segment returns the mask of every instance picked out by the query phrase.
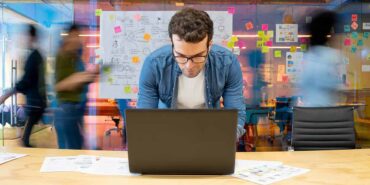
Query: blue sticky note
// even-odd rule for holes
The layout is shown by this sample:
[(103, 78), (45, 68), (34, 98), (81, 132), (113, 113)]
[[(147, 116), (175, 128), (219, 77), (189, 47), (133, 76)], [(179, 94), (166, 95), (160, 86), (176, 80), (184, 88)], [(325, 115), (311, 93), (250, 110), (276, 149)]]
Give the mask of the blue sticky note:
[(364, 32), (363, 34), (363, 38), (368, 38), (369, 36), (369, 32)]
[(363, 40), (358, 40), (357, 45), (358, 46), (363, 46)]
[(356, 32), (352, 32), (352, 37), (353, 39), (357, 39), (358, 37), (358, 33)]
[(357, 50), (356, 46), (352, 46), (351, 50), (353, 54), (354, 53), (357, 51)]
[(344, 32), (350, 32), (350, 26), (348, 25), (344, 25)]

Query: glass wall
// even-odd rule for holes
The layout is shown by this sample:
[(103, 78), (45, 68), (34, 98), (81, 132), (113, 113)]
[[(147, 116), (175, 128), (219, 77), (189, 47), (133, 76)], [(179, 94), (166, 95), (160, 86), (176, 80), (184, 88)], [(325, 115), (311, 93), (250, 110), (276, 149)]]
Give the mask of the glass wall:
[[(81, 38), (83, 45), (82, 59), (87, 67), (97, 64), (108, 64), (115, 67), (102, 69), (100, 78), (89, 86), (87, 109), (84, 118), (85, 147), (89, 149), (125, 150), (123, 113), (125, 108), (135, 107), (137, 90), (137, 77), (133, 71), (138, 71), (146, 55), (169, 41), (166, 31), (171, 13), (166, 11), (177, 11), (187, 6), (211, 12), (224, 11), (222, 15), (211, 16), (215, 22), (215, 37), (216, 43), (230, 49), (238, 58), (242, 68), (244, 81), (244, 96), (247, 104), (258, 98), (259, 105), (267, 107), (273, 112), (277, 99), (300, 96), (297, 81), (301, 68), (302, 58), (309, 49), (310, 36), (306, 28), (312, 19), (313, 13), (323, 9), (335, 11), (339, 14), (340, 24), (335, 27), (330, 46), (339, 50), (343, 56), (338, 74), (341, 80), (340, 97), (340, 104), (358, 104), (355, 118), (359, 144), (365, 147), (369, 146), (370, 116), (370, 110), (367, 106), (370, 102), (370, 84), (368, 80), (370, 76), (370, 58), (368, 33), (370, 32), (369, 3), (359, 1), (343, 0), (320, 1), (316, 0), (300, 1), (230, 1), (216, 0), (194, 1), (145, 1), (141, 0), (71, 1), (59, 1), (4, 1), (1, 14), (2, 56), (0, 81), (2, 90), (11, 87), (23, 74), (24, 59), (28, 51), (21, 47), (24, 41), (21, 33), (24, 23), (32, 23), (38, 25), (43, 34), (40, 45), (47, 63), (47, 76), (49, 108), (41, 126), (34, 127), (36, 139), (38, 133), (42, 139), (32, 140), (42, 147), (57, 147), (55, 133), (50, 128), (53, 122), (53, 106), (55, 106), (55, 96), (53, 81), (55, 56), (58, 50), (60, 42), (66, 34), (65, 28), (72, 22), (82, 26)], [(19, 123), (23, 117), (11, 110), (17, 119), (1, 128), (2, 137), (7, 141), (20, 137), (23, 125)], [(269, 112), (265, 118), (260, 118), (258, 130), (265, 139), (279, 134), (278, 128)], [(19, 94), (12, 99), (8, 99), (5, 105), (17, 110), (25, 104), (25, 98)], [(266, 142), (256, 143), (267, 150), (279, 149), (277, 145)], [(255, 97), (253, 88), (261, 86), (260, 97)], [(264, 85), (259, 84), (255, 74), (260, 74)], [(132, 27), (139, 28), (132, 32)], [(12, 70), (12, 62), (16, 69)], [(228, 16), (232, 17), (230, 22)], [(156, 18), (154, 23), (152, 17)]]

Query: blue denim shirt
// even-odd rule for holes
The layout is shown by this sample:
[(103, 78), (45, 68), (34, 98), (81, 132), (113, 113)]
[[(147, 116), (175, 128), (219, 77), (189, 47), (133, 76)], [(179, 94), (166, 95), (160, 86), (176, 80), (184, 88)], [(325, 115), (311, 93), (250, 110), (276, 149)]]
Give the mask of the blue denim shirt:
[[(228, 50), (220, 46), (213, 45), (208, 55), (208, 58), (205, 65), (205, 86), (206, 108), (220, 108), (220, 97), (223, 97), (224, 107), (238, 109), (238, 136), (244, 132), (243, 128), (245, 120), (245, 107), (243, 95), (243, 83), (240, 65), (235, 55), (234, 55)], [(175, 60), (172, 53), (172, 47), (169, 45), (156, 50), (147, 57), (143, 65), (139, 82), (139, 88), (137, 108), (158, 108), (159, 101), (163, 102), (166, 108), (176, 108), (177, 99), (178, 79), (182, 72)]]

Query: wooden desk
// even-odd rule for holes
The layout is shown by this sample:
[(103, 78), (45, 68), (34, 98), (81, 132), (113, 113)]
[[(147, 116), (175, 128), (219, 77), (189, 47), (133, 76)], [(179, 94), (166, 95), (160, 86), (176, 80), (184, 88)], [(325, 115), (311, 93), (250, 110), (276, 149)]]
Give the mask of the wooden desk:
[[(39, 172), (40, 168), (45, 156), (53, 156), (78, 155), (82, 154), (121, 157), (127, 157), (127, 153), (120, 151), (101, 151), (42, 149), (12, 148), (2, 148), (0, 151), (29, 154), (28, 156), (0, 165), (0, 185), (52, 185), (56, 184), (71, 185), (105, 185), (109, 184), (130, 185), (147, 185), (151, 184), (168, 185), (180, 184), (189, 185), (195, 184), (196, 185), (232, 185), (253, 184), (253, 183), (229, 176), (151, 176), (147, 175), (143, 176), (128, 177), (122, 176), (104, 176), (92, 175), (74, 172), (42, 173)], [(288, 179), (274, 184), (285, 184), (300, 185), (309, 184), (313, 185), (322, 184), (336, 184), (353, 185), (357, 184), (361, 185), (370, 184), (370, 149), (364, 149), (360, 150), (332, 151), (296, 152), (265, 152), (237, 153), (237, 159), (262, 160), (276, 160), (284, 162), (284, 164), (311, 169), (311, 171), (303, 175)]]

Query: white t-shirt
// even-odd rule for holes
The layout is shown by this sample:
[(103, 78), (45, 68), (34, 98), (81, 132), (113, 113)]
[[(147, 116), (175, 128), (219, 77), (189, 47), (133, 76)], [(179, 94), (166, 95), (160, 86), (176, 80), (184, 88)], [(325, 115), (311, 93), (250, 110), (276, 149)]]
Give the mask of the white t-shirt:
[(205, 77), (204, 68), (197, 76), (193, 78), (189, 78), (183, 75), (180, 75), (178, 79), (178, 89), (177, 104), (177, 108), (182, 109), (196, 109), (205, 108), (205, 102), (206, 104), (205, 97)]

